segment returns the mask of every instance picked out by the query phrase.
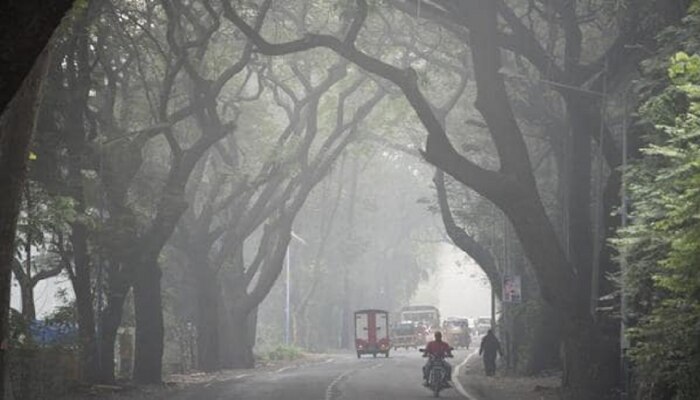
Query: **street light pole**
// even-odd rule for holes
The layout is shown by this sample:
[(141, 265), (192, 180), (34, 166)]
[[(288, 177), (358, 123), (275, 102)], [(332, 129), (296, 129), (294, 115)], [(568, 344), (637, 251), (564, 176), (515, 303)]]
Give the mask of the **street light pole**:
[[(290, 250), (292, 241), (291, 239), (287, 246), (286, 253), (285, 262), (286, 266), (286, 279), (285, 320), (285, 345), (290, 345), (290, 335), (291, 313), (291, 300), (290, 296), (291, 292), (291, 277), (290, 273), (291, 265), (291, 254)], [(292, 231), (291, 234), (291, 238), (298, 241), (303, 245), (307, 245), (307, 242)]]
[[(626, 288), (627, 258), (627, 253), (625, 244), (623, 242), (621, 252), (621, 260), (620, 264), (621, 272), (620, 309), (620, 364), (622, 385), (621, 396), (622, 400), (628, 400), (629, 384), (629, 370), (627, 357), (627, 353), (629, 346), (629, 342), (626, 331), (627, 297), (625, 292)], [(627, 150), (628, 142), (627, 134), (628, 124), (628, 105), (630, 86), (625, 92), (622, 131), (622, 166), (621, 189), (621, 226), (623, 230), (628, 224), (627, 185), (626, 177), (628, 156)]]
[(290, 340), (290, 288), (291, 284), (290, 277), (290, 245), (288, 244), (286, 251), (286, 255), (285, 259), (286, 261), (286, 295), (285, 318), (285, 344), (289, 346)]

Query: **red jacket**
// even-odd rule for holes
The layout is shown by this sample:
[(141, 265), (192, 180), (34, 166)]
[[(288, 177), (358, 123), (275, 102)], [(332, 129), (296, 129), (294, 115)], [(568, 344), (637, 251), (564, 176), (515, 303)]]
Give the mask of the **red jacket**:
[(445, 357), (450, 354), (450, 345), (445, 342), (441, 341), (432, 341), (427, 344), (425, 351), (426, 354), (432, 354), (441, 357)]

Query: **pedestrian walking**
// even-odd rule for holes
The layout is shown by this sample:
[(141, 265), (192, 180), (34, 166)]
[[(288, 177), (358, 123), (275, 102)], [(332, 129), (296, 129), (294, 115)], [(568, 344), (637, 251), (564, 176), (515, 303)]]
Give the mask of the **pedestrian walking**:
[(486, 376), (491, 376), (495, 375), (496, 367), (496, 359), (497, 355), (503, 356), (500, 343), (496, 336), (492, 332), (491, 328), (483, 338), (480, 346), (479, 355), (484, 357), (483, 358)]

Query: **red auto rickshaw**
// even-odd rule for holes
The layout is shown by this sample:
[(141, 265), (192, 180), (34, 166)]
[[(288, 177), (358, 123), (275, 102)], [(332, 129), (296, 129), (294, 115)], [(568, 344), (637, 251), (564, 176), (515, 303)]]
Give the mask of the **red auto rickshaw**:
[(372, 309), (367, 309), (354, 312), (355, 320), (355, 345), (358, 359), (364, 354), (371, 354), (375, 357), (379, 354), (384, 354), (385, 358), (389, 356), (391, 344), (389, 334), (389, 319), (388, 312), (384, 310)]

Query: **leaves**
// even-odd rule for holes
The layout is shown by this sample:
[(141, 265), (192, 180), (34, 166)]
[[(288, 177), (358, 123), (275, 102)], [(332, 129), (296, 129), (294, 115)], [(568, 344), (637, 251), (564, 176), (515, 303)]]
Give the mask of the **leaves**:
[(668, 69), (668, 75), (675, 85), (683, 85), (700, 80), (700, 56), (696, 54), (691, 56), (682, 51), (674, 55), (671, 60), (671, 65)]
[(74, 207), (74, 200), (68, 197), (51, 195), (34, 183), (30, 182), (25, 193), (22, 209), (18, 221), (18, 226), (17, 247), (23, 247), (29, 241), (31, 246), (44, 247), (50, 236), (59, 232), (67, 230), (67, 225), (76, 219), (77, 217)]
[(628, 172), (630, 194), (633, 209), (631, 225), (620, 232), (616, 243), (622, 254), (627, 254), (628, 268), (625, 272), (625, 291), (630, 298), (631, 310), (627, 316), (634, 326), (627, 332), (633, 340), (631, 355), (635, 361), (640, 385), (639, 391), (645, 398), (694, 399), (700, 397), (700, 385), (696, 378), (700, 373), (700, 344), (696, 339), (700, 333), (700, 202), (700, 90), (700, 56), (677, 51), (670, 59), (667, 71), (670, 84), (663, 92), (652, 98), (641, 107), (642, 117), (655, 126), (642, 150), (644, 157), (636, 162)]

